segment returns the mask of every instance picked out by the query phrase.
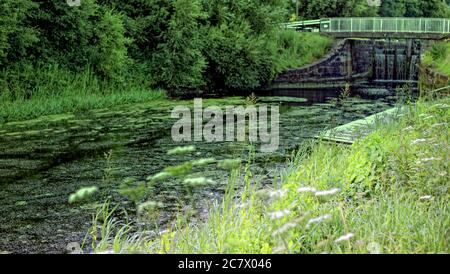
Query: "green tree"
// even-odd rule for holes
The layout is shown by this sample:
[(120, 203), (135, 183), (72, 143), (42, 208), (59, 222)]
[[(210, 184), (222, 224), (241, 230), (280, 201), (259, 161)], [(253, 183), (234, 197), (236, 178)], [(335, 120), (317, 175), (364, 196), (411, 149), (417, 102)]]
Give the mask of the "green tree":
[(276, 59), (276, 49), (274, 43), (275, 40), (264, 36), (258, 36), (252, 35), (252, 31), (248, 23), (242, 22), (240, 23), (224, 24), (218, 27), (213, 27), (209, 30), (205, 55), (207, 55), (209, 62), (208, 72), (209, 84), (215, 88), (238, 89), (252, 89), (260, 86), (271, 79), (275, 75)]
[(194, 0), (176, 0), (173, 5), (174, 11), (169, 21), (168, 29), (163, 35), (164, 42), (158, 45), (158, 53), (155, 58), (156, 62), (159, 66), (155, 67), (155, 71), (160, 75), (159, 82), (170, 89), (191, 88), (198, 88), (204, 84), (203, 73), (206, 63), (201, 51), (203, 46), (200, 36), (201, 32), (199, 20), (203, 18), (204, 14), (201, 10), (199, 1)]
[(102, 5), (115, 10), (123, 14), (123, 18), (126, 37), (133, 38), (133, 43), (129, 45), (129, 51), (132, 58), (141, 62), (145, 62), (153, 58), (154, 53), (156, 52), (159, 44), (164, 42), (163, 37), (169, 27), (169, 21), (173, 12), (173, 1), (167, 0), (129, 0), (125, 1), (121, 0), (98, 0)]
[(298, 3), (298, 7), (299, 15), (300, 19), (317, 19), (331, 17), (346, 17), (369, 16), (376, 16), (378, 11), (377, 7), (369, 7), (365, 0), (348, 0), (344, 1), (340, 0), (296, 0), (292, 1), (290, 7), (291, 13), (296, 13), (297, 5)]
[(384, 17), (401, 17), (405, 16), (406, 12), (406, 9), (405, 0), (383, 0), (380, 9), (380, 15)]
[(437, 17), (446, 18), (450, 17), (450, 8), (441, 0), (383, 0), (380, 9), (380, 16), (391, 17)]
[(109, 80), (121, 82), (124, 74), (131, 63), (131, 60), (128, 55), (127, 46), (133, 41), (124, 37), (125, 30), (123, 25), (122, 16), (116, 14), (112, 11), (106, 11), (102, 16), (99, 22), (95, 27), (94, 31), (94, 35), (96, 42), (92, 48), (92, 53), (90, 53), (89, 62), (96, 72), (99, 75)]
[(2, 0), (0, 3), (0, 68), (18, 61), (25, 57), (28, 49), (38, 41), (37, 32), (33, 27), (26, 25), (27, 12), (37, 6), (34, 3), (28, 0)]
[(56, 64), (60, 67), (69, 69), (76, 72), (82, 71), (89, 66), (93, 68), (97, 75), (109, 80), (121, 80), (120, 76), (127, 68), (130, 63), (127, 52), (127, 47), (129, 40), (125, 38), (125, 33), (122, 16), (108, 8), (100, 5), (94, 0), (83, 0), (81, 5), (77, 7), (71, 7), (64, 1), (36, 1), (38, 7), (27, 12), (27, 23), (39, 31), (39, 41), (30, 53), (35, 57), (35, 66), (47, 66), (51, 64)]
[(262, 85), (271, 80), (276, 73), (277, 63), (276, 33), (278, 24), (284, 21), (287, 15), (285, 1), (263, 1), (257, 2), (240, 0), (234, 1), (204, 0), (203, 5), (208, 15), (206, 26), (208, 31), (205, 40), (204, 54), (209, 62), (205, 75), (209, 87), (213, 89), (252, 89)]
[(426, 1), (422, 0), (421, 3), (421, 8), (423, 11), (423, 16), (425, 17), (446, 18), (450, 18), (450, 8), (447, 4), (440, 0), (428, 0)]

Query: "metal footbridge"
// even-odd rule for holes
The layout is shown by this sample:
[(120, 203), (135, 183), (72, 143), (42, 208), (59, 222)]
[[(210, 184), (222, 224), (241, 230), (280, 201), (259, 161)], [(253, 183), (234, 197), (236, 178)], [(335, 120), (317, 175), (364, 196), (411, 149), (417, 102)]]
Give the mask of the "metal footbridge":
[(433, 40), (448, 39), (450, 36), (450, 19), (442, 18), (387, 18), (377, 17), (361, 18), (330, 18), (314, 20), (291, 22), (283, 24), (283, 27), (303, 31), (318, 32), (338, 38), (387, 38), (426, 39)]

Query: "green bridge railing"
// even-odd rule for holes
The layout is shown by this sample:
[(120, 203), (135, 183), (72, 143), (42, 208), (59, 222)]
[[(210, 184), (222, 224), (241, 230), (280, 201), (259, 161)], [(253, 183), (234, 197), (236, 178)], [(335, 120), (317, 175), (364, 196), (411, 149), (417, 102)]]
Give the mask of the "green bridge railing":
[(354, 32), (401, 33), (445, 34), (450, 33), (450, 19), (426, 18), (387, 18), (374, 17), (370, 18), (333, 18), (294, 22), (284, 24), (285, 28), (304, 29), (311, 29), (316, 31), (333, 33)]

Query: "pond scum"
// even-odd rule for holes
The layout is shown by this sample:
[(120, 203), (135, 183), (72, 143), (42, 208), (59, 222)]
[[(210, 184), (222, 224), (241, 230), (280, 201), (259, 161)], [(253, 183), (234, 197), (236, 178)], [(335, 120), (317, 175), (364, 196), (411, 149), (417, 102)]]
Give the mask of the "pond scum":
[[(449, 150), (450, 97), (444, 98), (420, 98), (416, 103), (408, 103), (396, 121), (388, 124), (379, 124), (374, 132), (350, 146), (331, 144), (319, 140), (305, 143), (291, 160), (288, 168), (283, 171), (281, 182), (274, 182), (273, 187), (261, 186), (249, 169), (250, 163), (237, 166), (233, 162), (228, 186), (222, 201), (214, 203), (206, 217), (202, 220), (192, 218), (193, 206), (179, 213), (177, 218), (160, 232), (152, 236), (139, 232), (132, 232), (132, 226), (114, 216), (115, 209), (107, 201), (93, 218), (93, 225), (86, 237), (91, 239), (93, 252), (100, 253), (312, 253), (448, 253), (450, 233), (449, 184)], [(189, 162), (176, 168), (169, 168), (148, 180), (182, 173), (185, 177), (193, 162)], [(185, 179), (187, 189), (213, 182), (205, 178)], [(146, 215), (159, 206), (156, 202), (136, 206)], [(193, 151), (193, 147), (176, 150), (169, 153), (188, 153)], [(199, 162), (211, 164), (215, 159), (204, 159)]]

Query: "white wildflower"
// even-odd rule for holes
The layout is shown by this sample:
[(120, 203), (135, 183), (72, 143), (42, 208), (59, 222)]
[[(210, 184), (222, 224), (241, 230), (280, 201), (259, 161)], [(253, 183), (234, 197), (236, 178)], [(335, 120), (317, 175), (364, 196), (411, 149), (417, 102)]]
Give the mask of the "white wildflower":
[(95, 252), (95, 254), (104, 255), (110, 254), (114, 254), (116, 253), (112, 250), (104, 250), (106, 251)]
[(338, 188), (334, 188), (330, 190), (320, 191), (315, 192), (315, 196), (319, 197), (320, 196), (329, 196), (334, 195), (339, 192), (339, 189)]
[(349, 233), (347, 234), (342, 236), (335, 240), (336, 244), (337, 243), (344, 241), (347, 241), (355, 236), (354, 235), (353, 233)]
[(408, 132), (413, 130), (414, 128), (411, 126), (404, 128), (402, 131)]
[(160, 231), (158, 234), (161, 236), (170, 232), (168, 229), (167, 229)]
[(237, 208), (241, 209), (244, 208), (248, 208), (250, 206), (250, 202), (244, 202), (246, 203), (241, 203), (237, 205)]
[(290, 214), (291, 211), (286, 209), (284, 210), (279, 211), (268, 213), (268, 214), (271, 220), (278, 219), (280, 219), (289, 214)]
[(294, 222), (290, 222), (285, 224), (284, 225), (272, 233), (272, 236), (276, 236), (284, 233), (293, 228), (297, 226), (298, 225)]
[(375, 242), (372, 242), (367, 245), (367, 250), (368, 250), (370, 254), (381, 254), (381, 245)]
[(437, 161), (439, 161), (443, 159), (439, 157), (431, 157), (429, 158), (425, 158), (421, 159), (422, 162)]
[(426, 196), (422, 196), (418, 199), (421, 201), (424, 201), (429, 200), (433, 198), (433, 196), (429, 195), (424, 195)]
[(287, 250), (286, 249), (284, 246), (279, 246), (274, 248), (273, 247), (272, 251), (274, 254), (281, 253)]
[(411, 145), (414, 145), (422, 143), (427, 142), (427, 139), (417, 139), (413, 141), (412, 140)]
[(322, 222), (331, 218), (332, 216), (329, 214), (325, 214), (327, 215), (320, 216), (309, 220), (306, 227), (308, 228), (313, 224)]
[(445, 126), (449, 123), (438, 123), (434, 124), (430, 127), (432, 128), (441, 127), (441, 126)]
[(286, 189), (282, 190), (278, 190), (270, 192), (269, 195), (270, 198), (281, 198), (285, 196), (288, 192), (288, 190)]
[(436, 104), (432, 106), (433, 108), (444, 109), (449, 108), (450, 106), (447, 104)]
[(421, 164), (425, 162), (426, 164), (426, 162), (435, 161), (439, 161), (443, 159), (439, 157), (438, 158), (434, 157), (430, 157), (432, 158), (425, 158), (421, 159), (416, 162), (417, 164)]
[(302, 193), (315, 193), (317, 191), (316, 188), (312, 187), (301, 187), (297, 189), (297, 192)]

